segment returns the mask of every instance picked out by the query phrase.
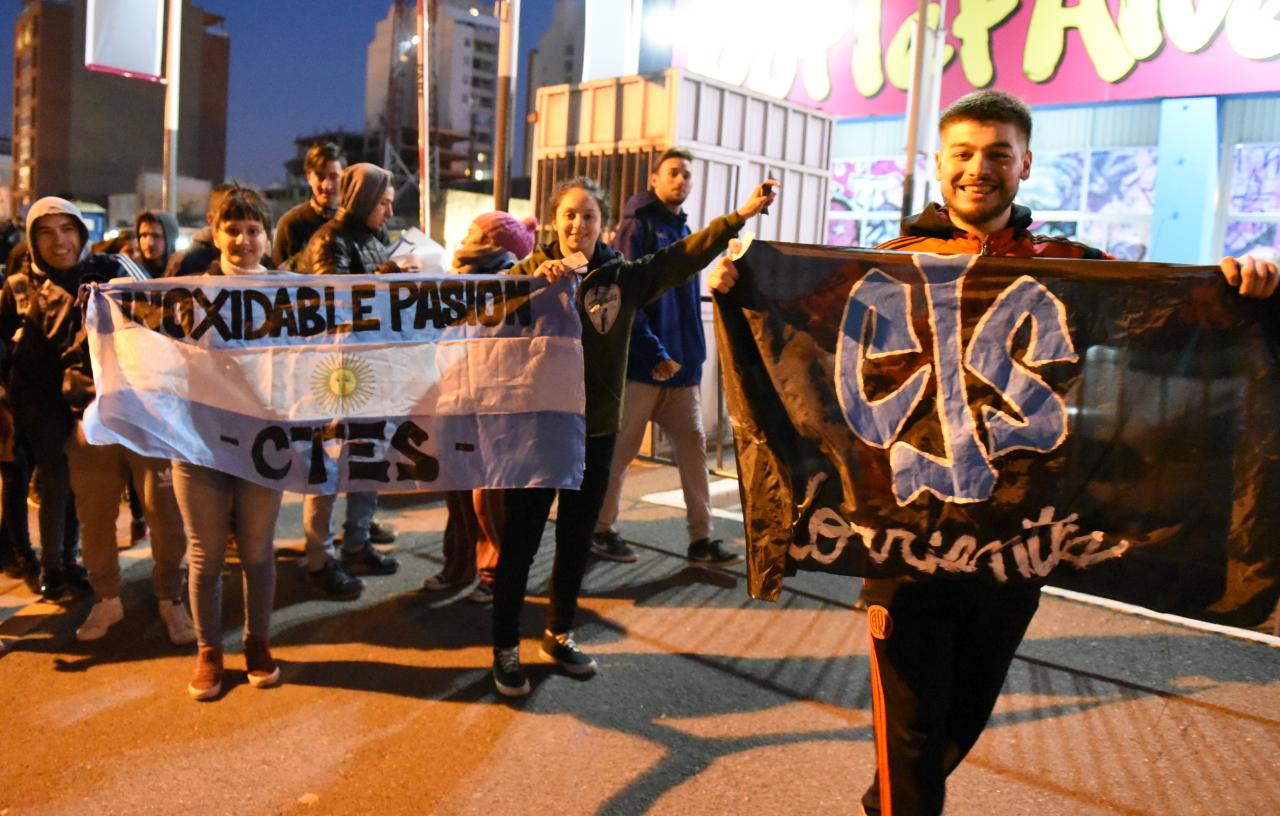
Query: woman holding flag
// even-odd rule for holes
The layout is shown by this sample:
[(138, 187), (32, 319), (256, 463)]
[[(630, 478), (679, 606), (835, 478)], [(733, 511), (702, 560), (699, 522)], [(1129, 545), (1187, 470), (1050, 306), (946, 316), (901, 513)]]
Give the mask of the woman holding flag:
[[(690, 279), (725, 249), (747, 220), (762, 212), (775, 198), (776, 182), (770, 180), (753, 190), (743, 207), (715, 220), (706, 228), (650, 256), (628, 262), (599, 238), (609, 215), (609, 202), (592, 178), (577, 177), (558, 185), (550, 201), (556, 239), (538, 247), (512, 270), (512, 274), (535, 275), (552, 282), (568, 276), (579, 275), (577, 302), (581, 322), (586, 388), (586, 441), (584, 474), (579, 490), (559, 489), (555, 558), (549, 590), (550, 601), (547, 625), (541, 641), (541, 653), (575, 676), (593, 675), (597, 663), (578, 649), (571, 631), (593, 531), (607, 487), (615, 438), (619, 427), (632, 319), (637, 310), (673, 286)], [(494, 653), (493, 675), (498, 692), (508, 696), (525, 696), (531, 689), (519, 661), (519, 619), (525, 596), (529, 570), (558, 491), (548, 488), (508, 489), (502, 551), (496, 572), (493, 623)]]
[[(197, 667), (187, 691), (195, 700), (215, 699), (223, 689), (222, 574), (229, 539), (234, 534), (242, 567), (245, 600), (244, 654), (249, 684), (260, 689), (278, 684), (281, 672), (269, 649), (269, 631), (275, 591), (274, 532), (284, 492), (224, 472), (184, 462), (173, 461), (174, 487), (189, 539), (190, 597), (198, 643)], [(213, 240), (220, 253), (218, 263), (205, 274), (254, 275), (270, 271), (262, 264), (270, 249), (269, 208), (261, 196), (250, 188), (234, 187), (223, 196), (213, 219)]]

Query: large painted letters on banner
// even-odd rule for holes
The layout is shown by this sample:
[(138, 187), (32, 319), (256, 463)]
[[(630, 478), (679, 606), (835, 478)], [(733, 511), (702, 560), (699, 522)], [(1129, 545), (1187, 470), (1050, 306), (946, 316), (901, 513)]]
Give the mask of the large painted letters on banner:
[(1045, 581), (1166, 611), (1250, 627), (1267, 620), (1280, 594), (1280, 466), (1280, 336), (1276, 303), (1241, 299), (1215, 269), (1112, 262), (918, 255), (754, 242), (738, 264), (743, 278), (729, 295), (718, 297), (718, 328), (727, 399), (735, 429), (753, 596), (774, 597), (787, 570), (814, 569), (864, 576), (913, 575), (925, 580)]
[(207, 466), (270, 486), (302, 492), (331, 493), (352, 490), (453, 490), (477, 487), (577, 487), (581, 480), (585, 443), (581, 329), (568, 283), (549, 287), (539, 279), (507, 276), (313, 276), (208, 277), (108, 283), (90, 290), (86, 312), (97, 397), (84, 418), (89, 442), (122, 444), (140, 453)]

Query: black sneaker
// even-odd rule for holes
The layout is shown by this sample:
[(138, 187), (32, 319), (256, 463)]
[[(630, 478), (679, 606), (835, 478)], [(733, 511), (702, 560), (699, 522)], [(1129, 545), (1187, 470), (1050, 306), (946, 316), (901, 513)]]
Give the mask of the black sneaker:
[(743, 560), (743, 556), (739, 553), (726, 549), (720, 539), (708, 539), (704, 538), (691, 543), (688, 548), (687, 556), (688, 560), (699, 563), (722, 565), (734, 564)]
[(29, 555), (19, 555), (16, 564), (17, 574), (13, 577), (20, 577), (24, 582), (29, 590), (34, 593), (39, 593), (41, 585), (41, 571), (38, 560), (33, 553)]
[(520, 662), (518, 647), (507, 649), (495, 648), (492, 673), (495, 685), (499, 693), (509, 697), (522, 697), (528, 695), (530, 691), (530, 684), (522, 669)]
[(373, 548), (369, 543), (363, 549), (355, 552), (342, 551), (341, 556), (342, 564), (351, 572), (373, 575), (387, 575), (394, 574), (398, 569), (398, 560), (393, 556), (384, 554)]
[(592, 553), (601, 558), (624, 563), (632, 563), (637, 561), (638, 557), (634, 550), (624, 541), (616, 531), (608, 530), (607, 531), (594, 533), (592, 537), (591, 548)]
[(330, 559), (321, 570), (308, 572), (309, 579), (313, 587), (320, 590), (333, 599), (340, 600), (354, 600), (362, 595), (363, 585), (360, 579), (349, 574), (340, 562), (335, 559)]
[(383, 525), (376, 521), (370, 522), (369, 533), (369, 542), (375, 544), (390, 544), (396, 542), (396, 534), (393, 528)]
[(78, 563), (72, 562), (64, 565), (63, 572), (67, 587), (73, 597), (78, 598), (88, 597), (94, 594), (89, 580), (86, 568)]
[(547, 630), (544, 634), (541, 644), (541, 652), (542, 656), (558, 663), (566, 671), (577, 676), (586, 676), (594, 674), (597, 668), (597, 662), (579, 650), (570, 632), (555, 634)]
[(39, 592), (45, 600), (56, 603), (64, 602), (71, 598), (71, 593), (64, 574), (61, 570), (45, 570), (41, 575)]

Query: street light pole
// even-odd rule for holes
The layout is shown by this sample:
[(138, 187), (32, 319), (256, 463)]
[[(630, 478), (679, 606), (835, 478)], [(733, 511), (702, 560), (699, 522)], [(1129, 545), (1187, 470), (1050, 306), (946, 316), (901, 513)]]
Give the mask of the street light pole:
[(925, 95), (922, 88), (925, 60), (928, 0), (920, 0), (917, 13), (913, 50), (913, 69), (911, 86), (908, 96), (908, 112), (906, 138), (906, 161), (902, 200), (901, 217), (906, 218), (914, 212), (915, 171), (917, 163), (920, 119)]
[(166, 89), (165, 93), (162, 189), (163, 209), (170, 214), (177, 216), (177, 168), (178, 146), (182, 11), (182, 0), (168, 0), (168, 45), (166, 65)]
[(510, 190), (510, 178), (511, 110), (514, 106), (516, 93), (515, 82), (514, 58), (518, 51), (519, 0), (497, 0), (495, 8), (500, 24), (495, 135), (494, 151), (492, 155), (494, 208), (499, 211), (505, 211), (509, 208)]
[(425, 8), (426, 0), (417, 0), (416, 36), (418, 40), (417, 59), (417, 98), (418, 132), (420, 227), (424, 234), (431, 235), (430, 216), (430, 191), (432, 175), (427, 159), (429, 148), (429, 114), (428, 97), (430, 90), (428, 35), (429, 25)]

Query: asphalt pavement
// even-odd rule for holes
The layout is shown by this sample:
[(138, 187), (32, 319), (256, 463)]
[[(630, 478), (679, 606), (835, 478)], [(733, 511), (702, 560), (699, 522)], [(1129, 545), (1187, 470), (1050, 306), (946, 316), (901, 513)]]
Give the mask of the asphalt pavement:
[[(299, 559), (301, 499), (289, 496), (281, 519), (273, 644), (285, 681), (275, 689), (257, 690), (245, 683), (239, 651), (239, 571), (228, 571), (225, 610), (231, 687), (215, 702), (195, 703), (185, 694), (195, 650), (169, 645), (151, 595), (146, 547), (124, 551), (126, 618), (101, 641), (84, 645), (73, 634), (89, 603), (60, 607), (38, 601), (17, 582), (0, 578), (0, 712), (0, 816), (24, 814), (665, 814), (853, 814), (874, 767), (865, 616), (853, 610), (857, 580), (809, 573), (790, 578), (777, 604), (748, 599), (744, 565), (718, 569), (691, 566), (683, 557), (686, 539), (674, 468), (637, 464), (630, 471), (619, 530), (641, 553), (637, 564), (592, 563), (583, 594), (576, 639), (601, 665), (594, 679), (575, 679), (537, 659), (552, 547), (549, 534), (533, 568), (521, 647), (534, 686), (530, 697), (512, 702), (496, 694), (490, 678), (489, 609), (465, 600), (466, 588), (440, 596), (419, 592), (423, 579), (440, 568), (444, 504), (427, 496), (384, 496), (379, 517), (399, 530), (400, 573), (367, 580), (364, 596), (352, 603), (324, 600), (309, 587)], [(947, 813), (956, 816), (1280, 814), (1280, 649), (1047, 596), (1010, 673), (1003, 697), (983, 738), (950, 782)], [(718, 490), (717, 534), (742, 547), (734, 491)]]

